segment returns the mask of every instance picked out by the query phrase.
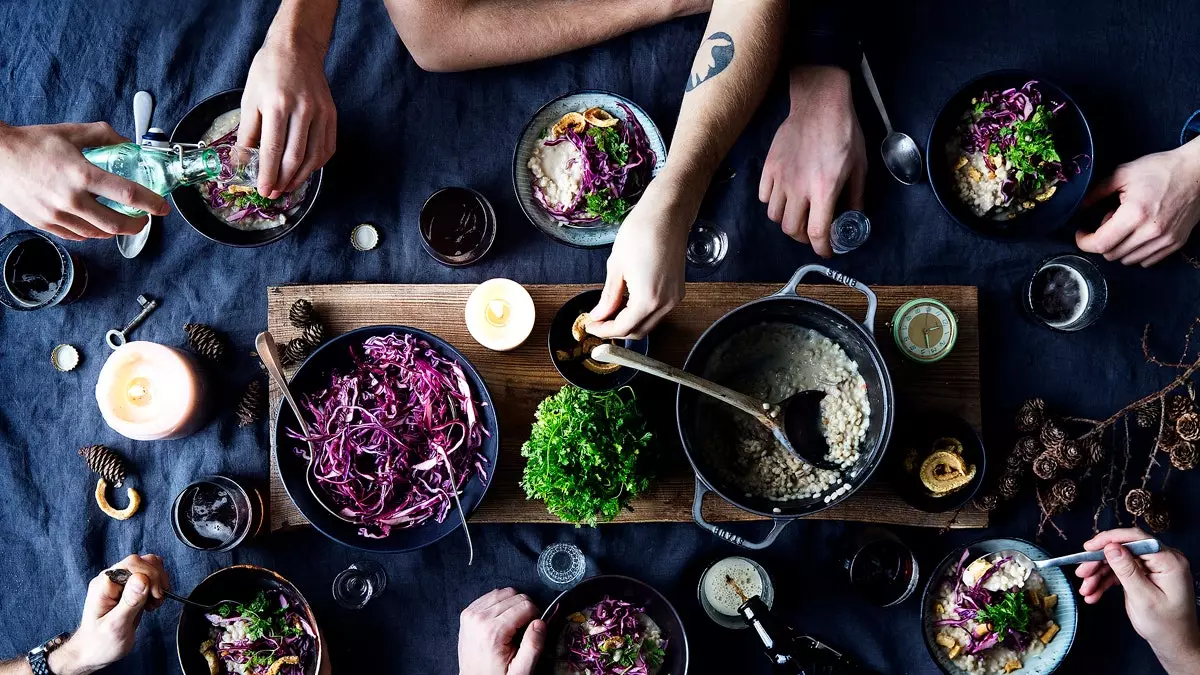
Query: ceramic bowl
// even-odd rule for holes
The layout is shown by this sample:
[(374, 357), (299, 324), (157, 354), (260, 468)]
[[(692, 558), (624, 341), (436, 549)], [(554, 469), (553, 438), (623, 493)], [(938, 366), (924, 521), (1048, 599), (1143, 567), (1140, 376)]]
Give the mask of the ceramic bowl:
[(513, 182), (517, 200), (523, 212), (537, 229), (556, 241), (572, 246), (584, 248), (595, 248), (611, 245), (615, 239), (619, 224), (567, 225), (556, 220), (539, 205), (533, 194), (532, 179), (528, 163), (538, 141), (544, 137), (544, 132), (568, 112), (580, 112), (593, 107), (601, 107), (623, 120), (627, 115), (617, 104), (625, 105), (645, 131), (651, 149), (657, 157), (651, 175), (656, 176), (665, 164), (667, 149), (661, 134), (652, 119), (639, 105), (621, 95), (601, 90), (584, 90), (561, 96), (542, 106), (527, 123), (518, 138), (513, 161)]
[[(559, 309), (551, 323), (547, 341), (551, 361), (556, 369), (569, 383), (588, 391), (607, 391), (628, 385), (640, 371), (623, 366), (611, 374), (597, 373), (585, 367), (583, 358), (563, 360), (556, 355), (560, 351), (569, 351), (577, 347), (578, 343), (572, 334), (572, 326), (579, 315), (592, 309), (599, 302), (602, 290), (597, 289), (584, 292), (570, 299)], [(638, 339), (617, 340), (617, 344), (646, 356), (649, 350), (648, 336)]]
[[(947, 512), (962, 508), (975, 496), (984, 482), (986, 473), (986, 452), (981, 438), (971, 425), (958, 416), (944, 413), (926, 413), (907, 417), (905, 421), (899, 423), (888, 453), (888, 476), (904, 500), (911, 505), (926, 512)], [(976, 467), (975, 477), (959, 490), (944, 496), (936, 496), (919, 480), (919, 463), (929, 454), (935, 441), (945, 437), (957, 439), (962, 445), (962, 454), (965, 462)], [(911, 448), (917, 451), (915, 471), (909, 471), (906, 465), (906, 456)]]

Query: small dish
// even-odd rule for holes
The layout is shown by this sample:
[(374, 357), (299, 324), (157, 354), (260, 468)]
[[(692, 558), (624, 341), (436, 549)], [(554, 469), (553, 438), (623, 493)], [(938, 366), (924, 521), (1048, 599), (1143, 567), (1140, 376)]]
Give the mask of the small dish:
[[(556, 354), (561, 351), (569, 352), (580, 347), (572, 332), (572, 327), (580, 314), (590, 311), (599, 302), (602, 290), (596, 289), (583, 292), (567, 301), (557, 312), (551, 324), (548, 336), (548, 346), (550, 358), (556, 370), (571, 384), (589, 391), (603, 391), (615, 389), (628, 385), (639, 372), (633, 369), (622, 367), (611, 373), (606, 374), (594, 372), (586, 367), (583, 358), (563, 360)], [(637, 340), (629, 339), (615, 341), (618, 345), (644, 355), (648, 355), (649, 347), (648, 336)]]
[[(1024, 659), (1019, 675), (1048, 675), (1057, 669), (1071, 648), (1077, 629), (1078, 611), (1073, 588), (1062, 568), (1049, 568), (1039, 572), (1044, 579), (1047, 593), (1058, 595), (1058, 603), (1054, 611), (1054, 621), (1061, 629), (1040, 654)], [(941, 671), (947, 675), (970, 675), (951, 662), (942, 648), (935, 643), (936, 631), (933, 609), (939, 586), (954, 569), (962, 557), (963, 549), (957, 548), (944, 558), (932, 573), (922, 596), (921, 621), (923, 640), (931, 657)], [(1043, 549), (1024, 540), (999, 538), (979, 541), (967, 548), (969, 560), (1001, 550), (1017, 550), (1035, 560), (1051, 557)]]
[(537, 229), (558, 242), (581, 248), (597, 248), (613, 244), (620, 225), (602, 223), (586, 226), (571, 226), (558, 222), (540, 206), (533, 195), (532, 180), (528, 163), (538, 140), (543, 136), (543, 132), (567, 113), (581, 111), (594, 107), (600, 107), (623, 119), (625, 114), (617, 104), (627, 106), (644, 130), (657, 161), (651, 172), (652, 177), (657, 175), (665, 164), (667, 149), (660, 131), (645, 110), (628, 98), (612, 92), (600, 90), (582, 90), (561, 96), (543, 105), (527, 123), (518, 138), (513, 161), (513, 182), (517, 200), (524, 214)]
[[(203, 604), (208, 604), (228, 600), (239, 602), (250, 602), (259, 591), (278, 591), (283, 593), (317, 635), (313, 657), (304, 669), (305, 675), (316, 675), (320, 670), (324, 656), (323, 642), (319, 628), (309, 603), (293, 584), (276, 572), (256, 565), (243, 564), (224, 568), (212, 573), (196, 586), (188, 596), (190, 600)], [(209, 637), (210, 626), (202, 610), (185, 604), (179, 618), (176, 634), (177, 655), (183, 675), (209, 675), (210, 670), (199, 648)]]
[[(195, 187), (186, 186), (171, 192), (170, 197), (175, 209), (184, 220), (203, 236), (220, 244), (242, 248), (262, 246), (279, 240), (294, 231), (310, 212), (319, 194), (324, 172), (323, 167), (312, 174), (304, 199), (285, 223), (277, 227), (259, 230), (240, 230), (221, 221), (208, 210), (200, 193)], [(238, 88), (216, 94), (203, 100), (186, 113), (171, 134), (170, 143), (197, 143), (212, 125), (218, 116), (240, 107), (243, 89)]]
[[(934, 513), (953, 511), (966, 505), (975, 495), (985, 480), (986, 470), (986, 452), (979, 434), (963, 418), (947, 413), (926, 413), (911, 416), (904, 422), (900, 423), (899, 428), (888, 454), (890, 479), (904, 500), (910, 505), (923, 511)], [(975, 475), (967, 484), (955, 491), (943, 496), (937, 496), (922, 483), (918, 472), (922, 460), (931, 453), (934, 443), (943, 438), (957, 439), (961, 445), (963, 462), (976, 468)], [(906, 466), (906, 459), (910, 449), (916, 451), (916, 468), (910, 472)]]
[(658, 672), (673, 675), (687, 675), (689, 663), (689, 648), (685, 627), (677, 611), (663, 595), (646, 583), (630, 577), (615, 575), (602, 575), (588, 578), (558, 596), (547, 608), (540, 619), (547, 624), (546, 646), (534, 672), (540, 675), (548, 675), (558, 672), (555, 667), (557, 646), (570, 615), (593, 606), (607, 596), (644, 607), (646, 615), (656, 623), (666, 639), (666, 658)]
[(434, 192), (423, 205), (419, 213), (418, 226), (424, 250), (436, 261), (450, 267), (463, 267), (477, 262), (487, 254), (495, 240), (497, 228), (496, 215), (490, 202), (480, 193), (472, 189), (463, 187), (447, 187)]
[[(1092, 179), (1095, 155), (1091, 130), (1083, 112), (1071, 97), (1057, 85), (1034, 73), (1017, 70), (1003, 70), (985, 74), (970, 81), (951, 96), (941, 108), (934, 121), (924, 150), (927, 161), (929, 182), (937, 200), (955, 222), (977, 235), (1001, 241), (1019, 241), (1047, 235), (1064, 226), (1080, 207)], [(956, 193), (953, 187), (953, 172), (946, 149), (973, 99), (983, 92), (1018, 88), (1035, 79), (1044, 98), (1066, 103), (1051, 124), (1058, 152), (1064, 160), (1086, 155), (1088, 159), (1080, 162), (1081, 171), (1059, 185), (1055, 195), (1044, 203), (1009, 220), (999, 221), (975, 215)]]

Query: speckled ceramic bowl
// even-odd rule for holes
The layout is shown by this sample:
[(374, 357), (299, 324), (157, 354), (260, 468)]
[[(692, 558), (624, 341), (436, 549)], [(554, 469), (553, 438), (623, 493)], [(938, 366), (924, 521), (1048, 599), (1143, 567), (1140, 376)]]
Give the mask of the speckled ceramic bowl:
[[(1077, 627), (1078, 613), (1074, 590), (1062, 568), (1050, 568), (1039, 572), (1044, 578), (1047, 592), (1059, 596), (1054, 619), (1061, 629), (1040, 654), (1022, 660), (1023, 666), (1018, 672), (1022, 675), (1048, 675), (1057, 670), (1073, 644)], [(933, 572), (922, 596), (921, 619), (924, 642), (933, 660), (945, 675), (971, 675), (950, 661), (944, 649), (935, 643), (936, 630), (933, 606), (938, 586), (951, 574), (962, 556), (963, 549), (959, 548), (947, 555)], [(968, 547), (968, 561), (1000, 550), (1016, 550), (1035, 560), (1050, 558), (1049, 554), (1038, 546), (1019, 539), (998, 538), (980, 541)]]
[(525, 126), (518, 139), (513, 159), (513, 183), (517, 199), (524, 213), (537, 229), (558, 242), (581, 248), (595, 248), (612, 245), (620, 225), (600, 223), (582, 226), (564, 224), (556, 220), (542, 208), (533, 195), (531, 174), (528, 163), (537, 142), (544, 135), (544, 131), (568, 112), (580, 112), (592, 107), (601, 107), (624, 120), (626, 116), (617, 103), (627, 106), (644, 129), (657, 160), (650, 174), (655, 177), (666, 163), (667, 148), (659, 130), (646, 111), (632, 101), (615, 93), (599, 90), (585, 90), (564, 95), (551, 101), (540, 108)]

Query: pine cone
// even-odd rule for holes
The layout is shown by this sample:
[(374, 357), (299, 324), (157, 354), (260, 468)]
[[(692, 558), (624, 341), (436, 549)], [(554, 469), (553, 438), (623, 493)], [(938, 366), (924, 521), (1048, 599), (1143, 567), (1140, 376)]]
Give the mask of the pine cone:
[(1176, 421), (1175, 430), (1180, 439), (1187, 441), (1195, 441), (1200, 440), (1200, 417), (1194, 411), (1180, 416)]
[(1063, 442), (1056, 455), (1060, 465), (1066, 469), (1073, 469), (1077, 468), (1083, 464), (1085, 459), (1078, 442), (1072, 440), (1068, 440)]
[(1169, 451), (1178, 445), (1184, 442), (1173, 427), (1164, 426), (1158, 440), (1159, 448), (1165, 451)]
[(1143, 517), (1148, 527), (1154, 532), (1161, 532), (1169, 529), (1171, 521), (1169, 512), (1164, 504), (1160, 503), (1156, 503)]
[(1106, 458), (1106, 450), (1098, 437), (1093, 435), (1086, 438), (1080, 441), (1082, 447), (1085, 463), (1091, 466), (1099, 464)]
[(224, 359), (228, 351), (228, 345), (226, 339), (219, 333), (208, 325), (197, 323), (186, 323), (184, 327), (189, 345), (194, 352), (201, 356), (214, 362), (220, 362)]
[(280, 356), (283, 366), (289, 366), (302, 362), (307, 356), (310, 350), (309, 345), (303, 337), (296, 337), (285, 344), (281, 351)]
[(1033, 436), (1023, 436), (1018, 440), (1012, 454), (1018, 455), (1025, 463), (1032, 464), (1035, 459), (1044, 451), (1044, 448), (1039, 440)]
[(1000, 500), (998, 496), (994, 494), (989, 494), (976, 498), (973, 502), (975, 506), (981, 510), (988, 512), (994, 511), (999, 506)]
[(1053, 420), (1047, 420), (1043, 425), (1040, 431), (1040, 439), (1046, 450), (1057, 452), (1063, 443), (1068, 437), (1066, 431)]
[(267, 401), (265, 393), (264, 382), (261, 378), (256, 377), (248, 382), (236, 407), (236, 412), (239, 422), (239, 426), (243, 427), (254, 423), (262, 419), (267, 407)]
[(1061, 478), (1053, 486), (1051, 490), (1051, 495), (1054, 500), (1068, 507), (1074, 502), (1078, 491), (1076, 482), (1070, 478)]
[(325, 342), (326, 337), (325, 328), (323, 324), (319, 322), (311, 322), (304, 327), (302, 337), (309, 346), (310, 350), (314, 350), (319, 346)]
[(1182, 442), (1170, 450), (1170, 461), (1173, 467), (1180, 470), (1186, 471), (1194, 468), (1200, 458), (1200, 454), (1194, 444), (1187, 442)]
[(1038, 431), (1042, 424), (1044, 417), (1044, 401), (1041, 399), (1031, 399), (1024, 402), (1018, 410), (1015, 423), (1018, 431), (1024, 433), (1030, 433)]
[(1020, 477), (1014, 474), (1006, 472), (1002, 475), (997, 488), (998, 493), (1005, 499), (1012, 499), (1020, 492), (1021, 484)]
[(311, 301), (302, 298), (296, 300), (290, 308), (288, 313), (289, 321), (292, 325), (298, 328), (303, 329), (316, 321), (314, 308)]
[(1136, 517), (1145, 515), (1150, 509), (1153, 503), (1153, 498), (1151, 494), (1147, 489), (1136, 488), (1131, 490), (1126, 494), (1124, 502), (1127, 512)]
[(1195, 406), (1193, 401), (1185, 395), (1175, 395), (1166, 400), (1166, 407), (1167, 419), (1173, 421), (1178, 419), (1184, 415), (1195, 411)]
[(1059, 468), (1059, 464), (1055, 454), (1051, 450), (1046, 450), (1034, 460), (1032, 467), (1034, 474), (1039, 478), (1043, 480), (1051, 480), (1057, 475)]
[(1144, 428), (1150, 428), (1158, 425), (1159, 405), (1158, 400), (1147, 403), (1139, 407), (1134, 410), (1134, 416), (1137, 426)]
[(126, 467), (123, 458), (113, 450), (102, 445), (91, 445), (79, 449), (78, 454), (84, 458), (90, 470), (104, 478), (113, 487), (122, 487), (126, 476)]
[(1019, 476), (1023, 475), (1028, 468), (1028, 465), (1015, 451), (1008, 454), (1005, 459), (1006, 473), (1010, 473)]

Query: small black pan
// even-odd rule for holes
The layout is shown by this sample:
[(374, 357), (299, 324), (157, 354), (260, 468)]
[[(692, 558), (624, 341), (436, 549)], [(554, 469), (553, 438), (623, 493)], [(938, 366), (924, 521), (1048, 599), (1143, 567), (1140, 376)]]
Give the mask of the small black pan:
[[(580, 347), (572, 332), (572, 327), (579, 315), (592, 309), (599, 303), (602, 291), (596, 289), (583, 292), (567, 301), (557, 312), (551, 324), (548, 336), (548, 345), (551, 361), (558, 372), (571, 384), (589, 391), (607, 391), (628, 385), (639, 372), (631, 368), (623, 367), (610, 374), (603, 374), (592, 371), (585, 366), (583, 357), (564, 359), (557, 358), (559, 352), (572, 352)], [(637, 340), (629, 339), (615, 341), (618, 345), (646, 356), (649, 350), (648, 336)]]

